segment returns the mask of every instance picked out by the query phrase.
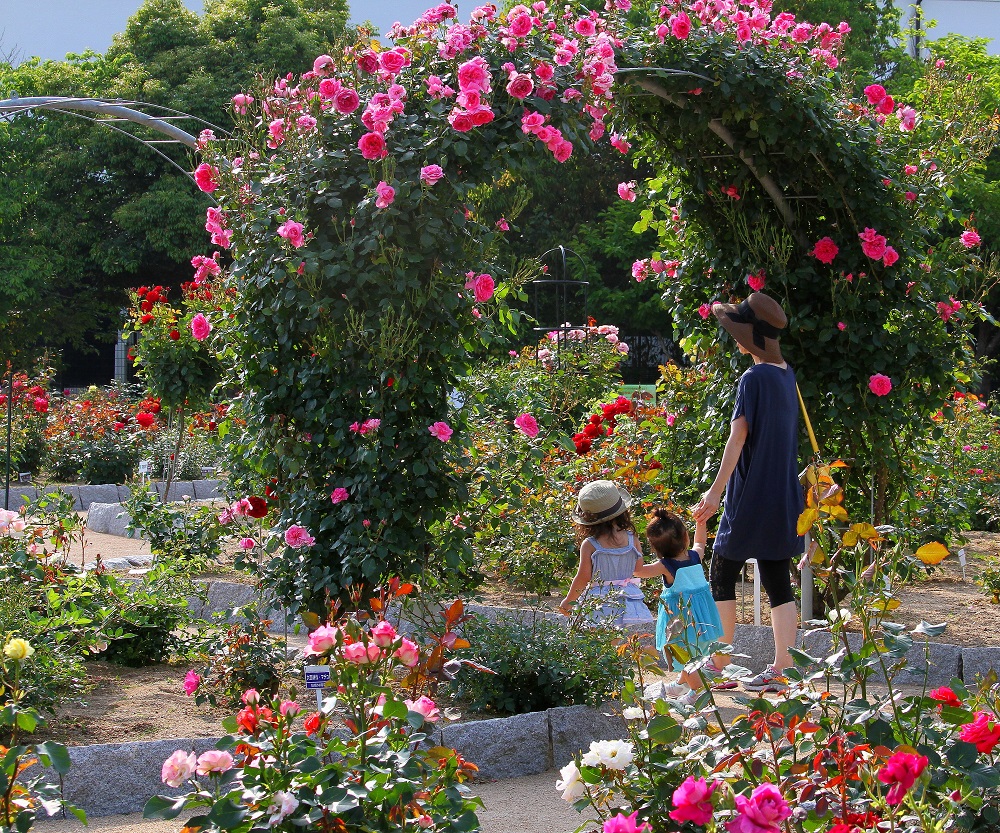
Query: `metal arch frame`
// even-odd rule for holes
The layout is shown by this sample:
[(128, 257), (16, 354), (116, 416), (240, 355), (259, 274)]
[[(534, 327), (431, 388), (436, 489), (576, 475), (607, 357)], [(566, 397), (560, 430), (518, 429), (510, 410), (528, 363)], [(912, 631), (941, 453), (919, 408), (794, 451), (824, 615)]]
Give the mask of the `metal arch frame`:
[[(15, 94), (12, 98), (0, 101), (0, 115), (12, 116), (38, 109), (62, 112), (106, 127), (129, 137), (143, 144), (193, 181), (193, 174), (153, 145), (158, 144), (181, 144), (193, 150), (197, 149), (197, 140), (193, 135), (170, 123), (168, 119), (190, 119), (230, 137), (229, 131), (198, 117), (165, 106), (134, 101), (54, 96), (44, 96), (21, 98)], [(125, 121), (151, 129), (168, 137), (164, 140), (148, 140), (135, 135), (110, 122)], [(155, 116), (134, 108), (141, 107), (156, 109), (170, 115)]]

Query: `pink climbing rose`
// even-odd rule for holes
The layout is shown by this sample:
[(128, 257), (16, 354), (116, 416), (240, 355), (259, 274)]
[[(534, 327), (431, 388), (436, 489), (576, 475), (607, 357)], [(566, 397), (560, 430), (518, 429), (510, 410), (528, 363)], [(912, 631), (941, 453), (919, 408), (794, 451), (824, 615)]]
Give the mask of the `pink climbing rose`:
[(698, 313), (702, 319), (707, 319), (711, 313), (711, 305), (707, 303), (703, 303), (698, 309)]
[(747, 275), (747, 282), (752, 291), (757, 292), (761, 291), (765, 285), (765, 274), (763, 270), (761, 270), (756, 273)]
[(448, 442), (454, 433), (453, 429), (445, 421), (437, 421), (427, 428), (433, 436), (442, 442)]
[(691, 29), (691, 23), (689, 18), (685, 12), (681, 11), (670, 18), (670, 30), (673, 37), (683, 40), (689, 36)]
[(973, 248), (979, 245), (981, 241), (980, 236), (976, 230), (971, 228), (963, 232), (960, 238), (962, 245), (966, 248)]
[(473, 292), (476, 303), (484, 303), (490, 300), (494, 296), (495, 290), (495, 282), (491, 275), (487, 274), (481, 274), (476, 276), (471, 272), (466, 274), (467, 280), (465, 288)]
[(305, 237), (303, 231), (303, 224), (289, 219), (280, 225), (277, 231), (278, 236), (286, 240), (295, 248), (299, 248), (306, 244)]
[(307, 529), (299, 525), (292, 524), (285, 532), (284, 537), (285, 542), (290, 548), (297, 549), (312, 546), (316, 541), (309, 533)]
[(536, 438), (540, 430), (536, 420), (533, 416), (527, 413), (523, 413), (514, 419), (515, 426), (525, 435), (530, 438)]
[(198, 313), (191, 320), (190, 325), (192, 334), (195, 340), (202, 341), (206, 339), (212, 330), (212, 326), (203, 313)]
[(868, 386), (872, 393), (880, 397), (888, 394), (892, 389), (892, 384), (891, 380), (888, 376), (881, 374), (874, 374), (870, 377)]
[(336, 487), (331, 494), (331, 500), (334, 505), (347, 501), (349, 498), (349, 493), (347, 489), (343, 487)]
[(635, 181), (631, 181), (629, 182), (623, 182), (618, 184), (617, 191), (620, 198), (629, 202), (634, 202), (636, 199), (636, 190), (637, 185)]
[(891, 246), (886, 246), (882, 258), (883, 265), (887, 267), (894, 265), (899, 259), (899, 255), (895, 249)]
[(839, 251), (839, 246), (828, 236), (817, 241), (812, 252), (813, 256), (820, 260), (823, 264), (830, 264), (835, 258)]
[(206, 163), (202, 163), (195, 169), (194, 176), (198, 188), (205, 192), (211, 193), (218, 189), (220, 182), (218, 169)]
[(388, 155), (385, 139), (378, 133), (372, 131), (361, 136), (358, 142), (358, 147), (361, 152), (363, 157), (368, 160), (376, 160), (381, 159)]
[(438, 164), (431, 164), (421, 168), (420, 175), (421, 182), (428, 186), (433, 186), (443, 178), (444, 174), (443, 169)]
[(881, 260), (886, 250), (887, 241), (885, 237), (878, 234), (876, 230), (871, 228), (866, 227), (863, 232), (858, 235), (862, 243), (862, 249), (865, 255), (874, 260)]
[(377, 208), (382, 209), (386, 208), (393, 203), (395, 196), (395, 189), (389, 185), (384, 181), (380, 181), (376, 187), (377, 198), (375, 204)]

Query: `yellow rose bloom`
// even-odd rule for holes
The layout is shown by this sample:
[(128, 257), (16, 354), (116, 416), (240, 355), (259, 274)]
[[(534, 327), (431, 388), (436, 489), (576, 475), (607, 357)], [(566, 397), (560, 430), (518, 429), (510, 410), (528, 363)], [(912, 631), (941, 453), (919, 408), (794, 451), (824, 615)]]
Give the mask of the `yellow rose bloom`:
[(35, 651), (33, 647), (23, 638), (14, 637), (9, 640), (4, 647), (3, 651), (6, 657), (16, 660), (24, 660), (31, 657)]

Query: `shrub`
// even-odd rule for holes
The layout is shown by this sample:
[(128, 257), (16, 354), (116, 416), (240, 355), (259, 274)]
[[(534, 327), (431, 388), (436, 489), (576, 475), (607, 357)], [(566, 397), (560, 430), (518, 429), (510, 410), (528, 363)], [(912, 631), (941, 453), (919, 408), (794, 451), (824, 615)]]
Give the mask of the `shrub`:
[[(36, 369), (31, 378), (25, 373), (14, 373), (12, 377), (5, 375), (0, 386), (0, 418), (5, 429), (7, 424), (8, 406), (11, 410), (11, 472), (38, 472), (44, 450), (44, 434), (47, 414), (50, 404), (48, 389), (53, 373), (51, 369), (42, 367)], [(6, 452), (0, 458), (0, 471), (6, 471)]]
[(492, 622), (476, 615), (464, 626), (464, 635), (473, 646), (458, 653), (460, 657), (471, 659), (492, 673), (463, 668), (452, 685), (457, 696), (468, 701), (473, 709), (501, 714), (516, 714), (575, 704), (597, 706), (619, 689), (628, 673), (628, 663), (616, 650), (622, 631), (609, 626), (568, 629), (561, 623), (550, 622), (539, 614), (526, 620), (504, 617)]
[(128, 530), (138, 532), (150, 542), (151, 552), (156, 556), (171, 559), (179, 559), (187, 563), (188, 567), (218, 560), (222, 554), (222, 546), (225, 530), (219, 520), (217, 510), (210, 505), (193, 506), (189, 500), (163, 502), (156, 491), (148, 485), (134, 486), (129, 497), (123, 504), (132, 519)]

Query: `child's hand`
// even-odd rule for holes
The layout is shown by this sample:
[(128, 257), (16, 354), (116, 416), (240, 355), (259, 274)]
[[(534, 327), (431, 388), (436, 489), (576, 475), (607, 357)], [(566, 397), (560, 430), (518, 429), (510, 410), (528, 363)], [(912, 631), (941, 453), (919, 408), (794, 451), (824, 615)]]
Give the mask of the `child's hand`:
[(571, 604), (568, 599), (569, 598), (564, 598), (560, 603), (558, 607), (559, 612), (568, 617), (572, 616)]

